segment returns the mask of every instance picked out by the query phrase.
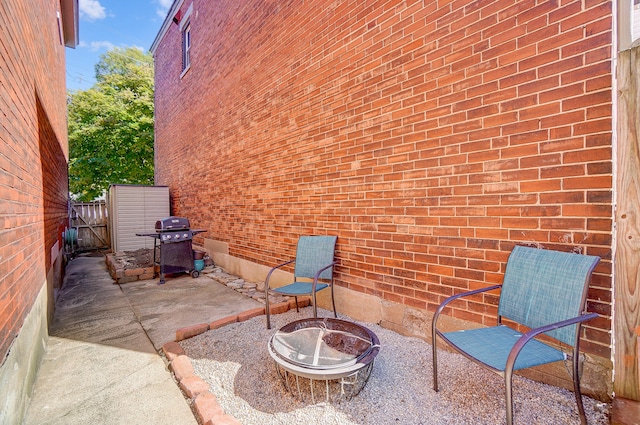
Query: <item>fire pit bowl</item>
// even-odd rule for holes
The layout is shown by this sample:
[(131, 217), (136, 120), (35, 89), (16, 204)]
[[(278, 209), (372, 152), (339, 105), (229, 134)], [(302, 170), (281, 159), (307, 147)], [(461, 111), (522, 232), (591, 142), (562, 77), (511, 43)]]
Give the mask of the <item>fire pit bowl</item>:
[(352, 322), (330, 318), (310, 318), (291, 322), (280, 329), (269, 339), (268, 350), (275, 363), (277, 373), (291, 394), (304, 398), (304, 389), (309, 388), (312, 401), (315, 404), (314, 381), (325, 381), (321, 384), (326, 393), (326, 400), (349, 399), (358, 394), (367, 383), (373, 367), (374, 360), (380, 349), (379, 341), (376, 335), (368, 328)]

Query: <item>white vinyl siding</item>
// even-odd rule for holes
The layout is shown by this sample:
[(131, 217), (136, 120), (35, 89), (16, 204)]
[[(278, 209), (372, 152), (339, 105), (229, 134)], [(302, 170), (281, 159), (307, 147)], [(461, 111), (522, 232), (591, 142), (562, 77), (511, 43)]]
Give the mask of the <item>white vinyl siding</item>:
[(162, 186), (112, 185), (109, 189), (108, 197), (112, 250), (116, 252), (136, 250), (142, 248), (153, 248), (154, 244), (153, 238), (136, 236), (136, 233), (155, 233), (155, 222), (170, 215), (169, 187)]

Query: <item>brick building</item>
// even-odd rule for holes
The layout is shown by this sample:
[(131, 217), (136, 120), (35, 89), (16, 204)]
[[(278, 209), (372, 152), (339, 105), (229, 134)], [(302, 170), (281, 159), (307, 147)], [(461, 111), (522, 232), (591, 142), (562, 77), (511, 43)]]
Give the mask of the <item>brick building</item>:
[[(584, 381), (586, 391), (606, 399), (611, 395), (614, 157), (614, 89), (615, 21), (612, 1), (327, 1), (321, 2), (176, 0), (152, 47), (156, 69), (156, 183), (171, 187), (173, 214), (190, 217), (194, 226), (209, 230), (201, 241), (218, 263), (250, 279), (264, 279), (265, 268), (293, 255), (297, 238), (303, 234), (338, 234), (337, 310), (359, 319), (374, 321), (407, 334), (428, 337), (431, 313), (444, 298), (459, 291), (501, 282), (507, 256), (515, 243), (601, 256), (589, 290), (588, 309), (601, 315), (585, 327), (582, 346), (588, 357)], [(462, 305), (450, 319), (487, 323), (495, 318), (496, 297), (486, 296)], [(543, 379), (562, 386), (567, 373), (545, 369)]]
[(63, 242), (61, 238), (67, 218), (68, 180), (67, 174), (68, 152), (66, 111), (65, 46), (76, 47), (78, 34), (77, 0), (55, 1), (4, 1), (0, 3), (0, 139), (0, 287), (0, 424), (21, 424), (47, 339), (47, 324), (53, 313), (54, 289), (61, 285)]

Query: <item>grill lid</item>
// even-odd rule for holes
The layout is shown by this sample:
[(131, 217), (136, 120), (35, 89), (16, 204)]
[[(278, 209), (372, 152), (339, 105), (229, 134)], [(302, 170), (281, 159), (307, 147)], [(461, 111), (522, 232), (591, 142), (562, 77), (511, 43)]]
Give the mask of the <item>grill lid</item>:
[(188, 218), (182, 217), (171, 216), (157, 221), (156, 220), (155, 229), (157, 232), (168, 231), (182, 230), (189, 229), (190, 226)]

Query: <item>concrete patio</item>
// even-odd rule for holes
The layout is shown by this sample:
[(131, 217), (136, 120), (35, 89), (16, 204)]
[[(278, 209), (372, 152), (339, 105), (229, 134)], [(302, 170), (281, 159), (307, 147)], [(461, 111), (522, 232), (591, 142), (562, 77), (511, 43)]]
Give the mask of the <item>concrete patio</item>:
[(113, 283), (102, 256), (75, 258), (67, 267), (64, 286), (57, 298), (56, 310), (45, 355), (37, 376), (35, 387), (24, 425), (59, 424), (69, 425), (100, 424), (197, 424), (196, 420), (187, 401), (176, 384), (158, 350), (167, 342), (174, 341), (177, 329), (205, 321), (212, 321), (258, 307), (260, 303), (216, 282), (205, 275), (194, 279), (187, 275), (168, 279), (165, 285), (159, 286), (156, 280), (140, 281), (119, 285)]

